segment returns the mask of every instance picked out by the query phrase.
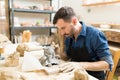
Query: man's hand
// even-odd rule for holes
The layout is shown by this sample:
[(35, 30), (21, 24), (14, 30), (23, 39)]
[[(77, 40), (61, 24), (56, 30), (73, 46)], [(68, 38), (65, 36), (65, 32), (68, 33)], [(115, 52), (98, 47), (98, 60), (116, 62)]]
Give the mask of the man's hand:
[(83, 69), (83, 68), (80, 64), (79, 62), (70, 62), (63, 64), (59, 66), (60, 70), (60, 72), (69, 72), (73, 71), (77, 69)]

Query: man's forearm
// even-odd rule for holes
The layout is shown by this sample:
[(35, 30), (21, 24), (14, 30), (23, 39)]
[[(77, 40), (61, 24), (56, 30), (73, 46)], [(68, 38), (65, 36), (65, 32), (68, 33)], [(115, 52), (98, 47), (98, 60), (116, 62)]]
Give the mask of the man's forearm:
[(80, 64), (85, 70), (92, 71), (98, 71), (109, 70), (109, 64), (105, 61), (99, 61), (97, 62), (80, 62)]

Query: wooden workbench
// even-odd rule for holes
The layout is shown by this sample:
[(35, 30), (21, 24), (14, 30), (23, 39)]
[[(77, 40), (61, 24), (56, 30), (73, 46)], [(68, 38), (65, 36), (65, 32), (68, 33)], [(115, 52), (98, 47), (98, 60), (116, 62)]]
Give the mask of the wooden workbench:
[[(7, 73), (8, 74), (14, 77), (15, 77), (15, 78), (11, 80), (74, 80), (73, 77), (74, 77), (74, 73), (73, 72), (71, 73), (57, 73), (57, 71), (54, 75), (54, 73), (48, 74), (45, 72), (41, 70), (37, 71), (33, 71), (27, 72), (21, 70), (21, 66), (23, 66), (21, 64), (23, 63), (23, 59), (24, 58), (20, 57), (19, 62), (20, 62), (18, 66), (14, 67), (6, 67), (5, 64), (5, 60), (0, 60), (0, 73), (2, 71), (6, 71)], [(7, 50), (6, 50), (4, 55), (6, 56), (10, 53), (13, 53), (15, 50), (17, 46), (18, 45), (13, 45), (13, 43), (10, 47), (10, 44), (7, 48)], [(89, 76), (89, 80), (99, 80), (90, 75), (87, 76)], [(48, 71), (49, 70), (54, 70), (57, 65), (55, 66), (49, 67)], [(22, 79), (15, 79), (17, 78), (15, 76), (18, 76)], [(64, 63), (64, 61), (59, 62), (62, 63)], [(35, 64), (33, 63), (31, 62), (31, 64)], [(9, 51), (8, 49), (9, 46)], [(14, 76), (12, 75), (16, 75)], [(2, 80), (4, 80), (3, 78)], [(13, 49), (10, 49), (11, 48)]]

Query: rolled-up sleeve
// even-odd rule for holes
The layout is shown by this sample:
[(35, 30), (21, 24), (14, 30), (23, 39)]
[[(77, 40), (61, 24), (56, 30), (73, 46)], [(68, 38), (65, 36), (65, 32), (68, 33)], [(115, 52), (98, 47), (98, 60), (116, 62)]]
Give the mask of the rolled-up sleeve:
[(101, 60), (102, 61), (106, 61), (109, 65), (109, 70), (112, 71), (113, 63), (112, 56), (104, 56), (106, 57), (102, 57)]

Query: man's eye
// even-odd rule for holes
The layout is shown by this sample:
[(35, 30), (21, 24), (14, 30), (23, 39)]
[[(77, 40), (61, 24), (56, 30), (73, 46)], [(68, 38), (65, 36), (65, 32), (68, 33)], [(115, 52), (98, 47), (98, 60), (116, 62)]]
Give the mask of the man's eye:
[(60, 28), (63, 29), (65, 29), (65, 27)]

